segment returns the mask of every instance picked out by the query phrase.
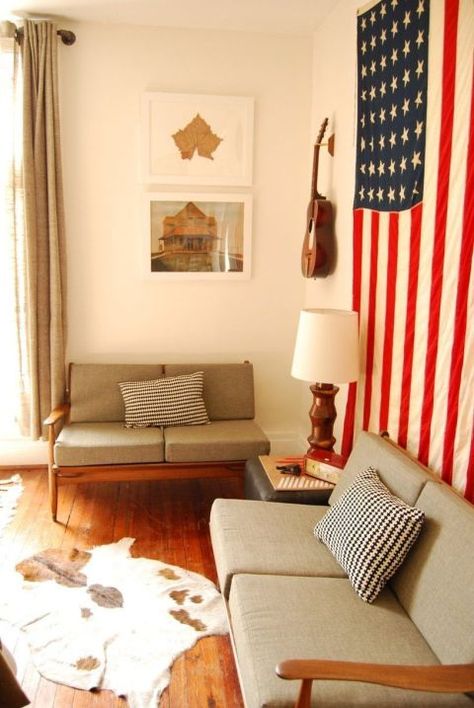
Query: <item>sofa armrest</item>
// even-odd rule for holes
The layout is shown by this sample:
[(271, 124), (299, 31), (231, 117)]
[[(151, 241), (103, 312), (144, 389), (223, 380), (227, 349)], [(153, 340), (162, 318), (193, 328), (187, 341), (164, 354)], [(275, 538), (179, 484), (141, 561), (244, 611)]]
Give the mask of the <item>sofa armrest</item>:
[(60, 420), (66, 417), (69, 413), (70, 405), (68, 404), (62, 404), (53, 410), (49, 415), (43, 422), (45, 426), (53, 425)]
[(474, 664), (458, 665), (415, 666), (407, 665), (392, 665), (324, 660), (303, 660), (294, 659), (284, 661), (277, 665), (276, 670), (277, 675), (284, 679), (302, 681), (300, 693), (294, 708), (309, 708), (313, 680), (337, 680), (358, 681), (414, 690), (437, 692), (458, 693), (466, 693), (474, 691)]

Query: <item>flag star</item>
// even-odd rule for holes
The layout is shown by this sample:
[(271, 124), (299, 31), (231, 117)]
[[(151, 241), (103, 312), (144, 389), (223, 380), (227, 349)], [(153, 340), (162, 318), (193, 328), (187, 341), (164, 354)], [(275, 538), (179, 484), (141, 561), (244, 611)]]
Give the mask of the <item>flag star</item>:
[(400, 164), (400, 169), (402, 173), (407, 169), (406, 164), (407, 163), (407, 159), (406, 157), (402, 157)]
[(370, 45), (373, 50), (376, 46), (376, 39), (375, 35), (372, 35), (371, 38)]
[(370, 122), (373, 124), (375, 124), (375, 118), (376, 114), (375, 111), (371, 111), (370, 114)]
[(424, 41), (424, 31), (419, 29), (416, 41), (418, 48), (419, 49), (421, 45)]
[(410, 71), (409, 69), (405, 69), (402, 81), (403, 81), (405, 88), (407, 85), (410, 81)]
[(393, 48), (391, 58), (392, 64), (395, 64), (398, 60), (398, 49)]
[(369, 164), (369, 175), (372, 176), (375, 174), (375, 168), (376, 170), (374, 163), (371, 161)]
[(362, 65), (361, 70), (361, 77), (364, 78), (367, 76), (367, 67), (366, 65)]
[(373, 75), (376, 71), (376, 63), (374, 59), (371, 63), (370, 70), (372, 74)]
[(376, 22), (376, 15), (375, 11), (372, 11), (370, 17), (370, 21), (372, 25)]
[(394, 201), (395, 197), (395, 192), (394, 188), (391, 187), (388, 192), (388, 198), (390, 202)]
[(360, 167), (360, 171), (362, 174), (366, 174), (366, 166), (364, 162)]
[(404, 128), (401, 135), (401, 139), (404, 145), (409, 139), (408, 135), (409, 131), (407, 127), (404, 127)]
[(385, 147), (385, 136), (382, 134), (381, 134), (378, 143), (379, 141), (379, 146), (382, 151)]
[(395, 146), (396, 142), (396, 133), (392, 131), (391, 134), (389, 141), (392, 148)]
[(398, 23), (399, 22), (393, 21), (391, 30), (392, 36), (395, 36), (398, 32)]
[(365, 138), (363, 137), (361, 137), (361, 148), (360, 146), (361, 151), (365, 150), (366, 145)]
[(392, 77), (391, 86), (392, 92), (393, 92), (398, 88), (397, 84), (398, 80), (399, 79), (395, 76)]
[(381, 96), (385, 96), (386, 92), (386, 82), (381, 82), (380, 90), (380, 94)]
[(419, 152), (413, 151), (413, 156), (411, 160), (413, 167), (415, 170), (417, 166), (421, 165), (421, 152)]
[(387, 60), (387, 59), (386, 55), (382, 55), (380, 63), (380, 66), (382, 70), (386, 68)]
[(369, 93), (371, 101), (372, 100), (376, 98), (376, 89), (374, 85), (372, 85)]
[(377, 169), (380, 177), (383, 174), (385, 174), (385, 164), (381, 161), (379, 161), (379, 165)]
[(390, 112), (390, 114), (393, 121), (397, 116), (397, 106), (396, 104), (392, 104)]
[(364, 55), (367, 51), (367, 42), (365, 41), (363, 41), (361, 47), (361, 53)]
[(419, 60), (417, 63), (417, 68), (415, 73), (417, 74), (417, 78), (419, 79), (424, 70), (423, 68), (424, 62), (423, 60)]
[(365, 189), (362, 185), (359, 191), (359, 194), (360, 200), (363, 200), (364, 198)]
[(410, 100), (409, 98), (405, 98), (403, 102), (402, 111), (404, 115), (405, 116), (409, 110), (409, 106)]
[(422, 91), (418, 91), (417, 94), (417, 96), (415, 100), (415, 103), (418, 109), (423, 102), (422, 97)]
[(392, 159), (389, 164), (389, 168), (388, 168), (391, 175), (392, 177), (396, 169), (395, 163), (393, 159)]
[(382, 109), (380, 110), (379, 119), (381, 123), (385, 122), (386, 118), (385, 117), (386, 109)]
[(413, 193), (414, 195), (419, 194), (419, 192), (417, 186), (418, 182), (416, 181), (413, 188)]
[(405, 26), (405, 31), (411, 22), (410, 17), (410, 11), (406, 11), (405, 14), (403, 21), (403, 23)]
[(398, 3), (398, 0), (391, 0), (391, 5), (393, 9), (393, 10), (397, 7)]
[(377, 197), (379, 201), (382, 201), (383, 197), (384, 190), (383, 190), (380, 186), (377, 193)]
[(410, 52), (410, 41), (405, 39), (403, 51), (406, 59), (407, 56)]
[(374, 189), (372, 188), (368, 190), (368, 195), (369, 201), (372, 201), (374, 197)]
[(362, 114), (360, 121), (363, 128), (365, 128), (365, 114)]
[(380, 40), (382, 45), (387, 41), (386, 32), (387, 32), (386, 29), (384, 29), (381, 31)]
[(405, 199), (405, 188), (402, 184), (400, 188), (399, 195), (400, 201), (406, 200)]
[(383, 3), (380, 10), (381, 17), (385, 17), (385, 16), (387, 12), (386, 5), (387, 4)]
[(367, 99), (367, 91), (365, 88), (362, 92), (361, 96), (361, 100), (364, 101), (368, 100)]
[(419, 18), (424, 11), (424, 0), (419, 0), (418, 6), (416, 11)]
[(369, 142), (369, 145), (371, 149), (372, 153), (374, 149), (374, 139), (373, 136)]
[(364, 30), (366, 29), (367, 25), (366, 18), (364, 17), (361, 22), (361, 29)]
[(416, 127), (414, 131), (418, 139), (419, 139), (423, 131), (423, 122), (421, 121), (417, 121), (416, 123)]

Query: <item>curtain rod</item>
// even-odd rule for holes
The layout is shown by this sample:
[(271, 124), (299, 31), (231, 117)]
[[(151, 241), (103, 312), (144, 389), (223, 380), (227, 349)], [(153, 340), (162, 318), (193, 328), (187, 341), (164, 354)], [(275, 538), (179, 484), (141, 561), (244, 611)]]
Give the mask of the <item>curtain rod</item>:
[[(57, 30), (57, 34), (61, 39), (64, 45), (70, 46), (76, 42), (76, 36), (73, 31), (62, 29)], [(15, 38), (18, 43), (22, 42), (24, 31), (22, 27), (16, 29), (15, 34)]]

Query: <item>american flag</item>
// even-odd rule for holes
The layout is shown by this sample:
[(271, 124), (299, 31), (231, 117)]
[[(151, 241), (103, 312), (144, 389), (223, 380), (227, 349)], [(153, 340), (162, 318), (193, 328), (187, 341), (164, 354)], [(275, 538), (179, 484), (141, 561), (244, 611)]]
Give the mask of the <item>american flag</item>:
[(342, 453), (348, 455), (358, 429), (384, 431), (474, 502), (474, 279), (472, 266), (474, 237), (474, 93), (473, 88), (474, 0), (382, 0), (358, 11), (357, 153), (354, 207), (353, 308), (360, 313), (361, 374), (358, 383), (350, 385), (344, 423)]

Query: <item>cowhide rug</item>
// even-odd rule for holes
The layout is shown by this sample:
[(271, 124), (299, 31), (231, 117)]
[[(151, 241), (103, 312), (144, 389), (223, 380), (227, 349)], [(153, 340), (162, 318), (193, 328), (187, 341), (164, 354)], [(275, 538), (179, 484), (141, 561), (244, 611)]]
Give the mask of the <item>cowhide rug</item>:
[(35, 667), (45, 678), (80, 689), (109, 689), (127, 698), (131, 708), (155, 708), (170, 679), (170, 666), (179, 655), (194, 645), (198, 639), (213, 634), (225, 634), (228, 630), (223, 600), (213, 583), (201, 575), (155, 560), (131, 557), (130, 552), (134, 539), (124, 538), (116, 543), (96, 547), (91, 550), (46, 550), (18, 564), (15, 572), (3, 572), (0, 576), (0, 617), (25, 630)]
[(0, 534), (8, 524), (13, 516), (19, 499), (23, 491), (23, 486), (21, 477), (17, 474), (9, 478), (0, 480)]

